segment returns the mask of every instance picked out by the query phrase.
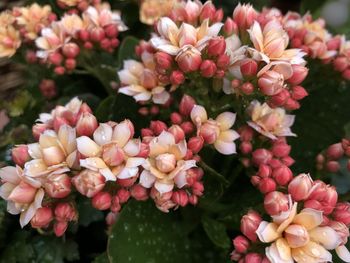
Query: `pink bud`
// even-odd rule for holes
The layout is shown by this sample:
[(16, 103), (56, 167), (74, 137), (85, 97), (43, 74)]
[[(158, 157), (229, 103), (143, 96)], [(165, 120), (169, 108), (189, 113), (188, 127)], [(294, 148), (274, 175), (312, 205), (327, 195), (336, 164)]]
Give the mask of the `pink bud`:
[(217, 68), (214, 62), (210, 60), (204, 60), (200, 66), (201, 74), (203, 77), (210, 78), (214, 76), (217, 69)]
[(239, 128), (240, 139), (243, 141), (251, 141), (253, 138), (254, 134), (254, 130), (250, 127), (246, 125), (247, 126), (243, 126)]
[(225, 40), (221, 35), (220, 37), (216, 37), (209, 40), (207, 50), (208, 55), (211, 56), (218, 56), (224, 54), (224, 53), (226, 49), (226, 44)]
[(215, 143), (220, 133), (220, 129), (218, 125), (215, 121), (209, 120), (208, 119), (200, 128), (200, 133), (199, 131), (200, 136), (202, 136), (204, 140), (207, 144), (211, 144)]
[(57, 89), (54, 81), (50, 79), (44, 79), (40, 82), (39, 87), (39, 88), (42, 94), (45, 98), (50, 99), (54, 98), (57, 94)]
[(224, 33), (227, 35), (231, 35), (235, 33), (237, 33), (238, 29), (238, 27), (236, 23), (229, 17), (228, 17), (225, 22), (223, 28)]
[(71, 71), (75, 69), (77, 64), (76, 60), (74, 59), (72, 59), (68, 58), (67, 60), (66, 58), (65, 64), (65, 68), (69, 71)]
[(171, 84), (175, 85), (179, 85), (183, 83), (185, 81), (185, 77), (183, 73), (181, 72), (183, 71), (176, 70), (172, 72), (170, 76), (170, 80)]
[(349, 65), (348, 59), (346, 57), (340, 56), (342, 57), (337, 57), (333, 62), (334, 67), (336, 71), (342, 72), (347, 69), (347, 68)]
[(106, 217), (106, 224), (109, 226), (111, 226), (116, 222), (118, 213), (109, 212)]
[(296, 64), (292, 65), (293, 70), (293, 74), (288, 80), (289, 83), (293, 85), (297, 85), (301, 83), (306, 77), (308, 73), (308, 69), (306, 67), (299, 65), (294, 65)]
[(72, 182), (76, 189), (83, 195), (84, 195), (88, 197), (92, 197), (103, 189), (105, 185), (105, 177), (100, 174), (99, 172), (95, 172), (91, 170), (85, 169), (72, 178)]
[(33, 125), (32, 129), (33, 137), (38, 141), (40, 136), (45, 130), (49, 129), (48, 125), (46, 124), (38, 123), (34, 125)]
[(216, 10), (214, 5), (210, 2), (206, 2), (203, 6), (201, 10), (201, 12), (199, 16), (200, 21), (204, 21), (206, 19), (212, 20), (215, 14)]
[(28, 146), (26, 145), (19, 145), (12, 149), (11, 153), (13, 162), (18, 165), (22, 167), (23, 167), (25, 163), (31, 159), (31, 158), (28, 152)]
[(337, 143), (329, 146), (326, 153), (327, 154), (327, 158), (331, 160), (335, 160), (339, 159), (344, 155), (344, 151), (341, 143)]
[(271, 171), (272, 173), (271, 167), (265, 164), (260, 164), (262, 165), (259, 165), (258, 175), (262, 178), (268, 177), (271, 176)]
[(234, 10), (233, 15), (233, 19), (234, 21), (237, 25), (240, 30), (244, 31), (250, 27), (257, 18), (258, 14), (250, 4), (242, 4), (244, 5), (239, 4)]
[(257, 176), (252, 176), (250, 182), (251, 180), (252, 185), (256, 187), (260, 184), (261, 180), (261, 177)]
[(216, 66), (220, 69), (226, 69), (226, 68), (230, 63), (230, 57), (228, 55), (224, 54), (223, 54), (219, 56), (216, 61)]
[(340, 166), (339, 162), (335, 161), (330, 161), (326, 163), (326, 167), (327, 171), (332, 172), (330, 173), (335, 173), (339, 171), (340, 167)]
[(335, 50), (339, 49), (341, 42), (341, 41), (340, 37), (334, 36), (336, 37), (334, 37), (327, 41), (327, 49), (330, 50)]
[(343, 202), (337, 204), (334, 211), (333, 216), (335, 220), (343, 223), (349, 227), (350, 225), (350, 203), (348, 202)]
[(271, 70), (270, 70), (266, 72), (258, 79), (258, 85), (261, 91), (264, 95), (272, 96), (277, 94), (281, 91), (283, 87), (284, 81), (283, 75), (275, 71)]
[(233, 243), (235, 250), (239, 253), (243, 253), (244, 255), (248, 249), (250, 245), (250, 244), (249, 240), (245, 237), (241, 235), (233, 239)]
[(90, 35), (88, 31), (84, 29), (83, 29), (79, 31), (78, 35), (81, 40), (85, 42), (89, 40)]
[(255, 60), (251, 59), (247, 58), (249, 59), (245, 59), (241, 62), (240, 67), (241, 73), (246, 77), (251, 77), (256, 76), (258, 65), (257, 67), (257, 62)]
[(175, 138), (175, 142), (178, 143), (184, 139), (185, 138), (185, 134), (181, 127), (178, 125), (172, 125), (168, 130), (174, 137)]
[(187, 199), (189, 199), (189, 203), (195, 206), (196, 205), (198, 204), (198, 197), (196, 195), (192, 195)]
[(121, 210), (121, 206), (119, 198), (117, 195), (116, 195), (112, 197), (111, 204), (110, 208), (111, 212), (116, 213), (120, 211)]
[(342, 76), (344, 79), (349, 80), (350, 80), (350, 69), (347, 69), (343, 71)]
[(243, 141), (240, 145), (240, 149), (243, 154), (248, 154), (252, 151), (253, 147), (251, 143), (249, 142)]
[(320, 210), (321, 212), (322, 208), (322, 204), (319, 201), (315, 200), (306, 200), (304, 203), (304, 207), (307, 208), (311, 208), (316, 210)]
[(183, 122), (180, 126), (184, 131), (186, 135), (193, 133), (194, 129), (195, 129), (194, 124), (190, 121), (185, 121), (187, 122)]
[(141, 136), (144, 137), (154, 136), (154, 135), (153, 131), (149, 128), (142, 128), (141, 131)]
[(130, 178), (125, 179), (121, 179), (117, 178), (117, 184), (123, 187), (129, 187), (133, 186), (137, 179), (138, 179), (138, 175), (135, 176)]
[(33, 64), (37, 62), (38, 59), (35, 52), (31, 50), (28, 50), (26, 53), (26, 62), (30, 63), (28, 64)]
[(59, 53), (55, 52), (56, 53), (51, 53), (48, 58), (48, 61), (54, 65), (58, 66), (61, 65), (61, 64), (63, 60), (63, 56)]
[(279, 167), (274, 169), (272, 172), (272, 177), (274, 178), (278, 185), (283, 186), (287, 185), (289, 183), (293, 176), (292, 171), (286, 166), (283, 165)]
[(273, 179), (269, 178), (262, 178), (259, 183), (258, 187), (260, 191), (264, 194), (271, 192), (276, 190), (276, 183)]
[(105, 37), (105, 33), (103, 29), (98, 27), (93, 28), (90, 32), (90, 39), (95, 42), (98, 43), (102, 41)]
[(169, 54), (162, 52), (157, 52), (155, 55), (155, 60), (157, 64), (161, 69), (166, 69), (164, 70), (170, 69), (173, 61), (172, 55), (171, 57)]
[(291, 150), (291, 146), (287, 144), (282, 142), (277, 142), (279, 143), (274, 143), (271, 150), (272, 150), (273, 155), (276, 157), (282, 158), (283, 157), (288, 156)]
[(287, 100), (284, 106), (286, 108), (284, 109), (291, 110), (295, 110), (300, 108), (300, 104), (295, 100), (291, 98), (287, 99)]
[(252, 160), (255, 165), (259, 166), (261, 164), (267, 164), (272, 158), (272, 154), (269, 150), (261, 148), (256, 150), (252, 153)]
[(278, 215), (282, 212), (287, 211), (289, 207), (288, 198), (285, 194), (282, 193), (277, 191), (274, 191), (267, 194), (264, 199), (264, 207), (266, 211), (269, 215)]
[(170, 118), (172, 123), (174, 124), (178, 124), (178, 125), (182, 123), (182, 117), (179, 113), (175, 112), (173, 112), (172, 114), (171, 112)]
[(186, 73), (196, 71), (198, 70), (202, 62), (201, 54), (197, 49), (189, 47), (181, 52), (180, 53), (176, 58), (179, 67), (182, 71)]
[(293, 200), (298, 201), (305, 200), (308, 196), (312, 187), (312, 180), (309, 175), (305, 174), (300, 174), (291, 181), (288, 186), (288, 193), (292, 196)]
[(288, 90), (284, 89), (283, 90), (276, 94), (271, 97), (270, 100), (275, 106), (280, 106), (284, 105), (287, 100), (290, 96), (290, 94)]
[(114, 38), (118, 36), (118, 29), (116, 25), (114, 24), (110, 24), (112, 25), (109, 25), (104, 28), (106, 36), (110, 38)]
[(77, 135), (82, 136), (92, 136), (92, 135), (97, 128), (98, 127), (98, 123), (96, 118), (93, 114), (89, 113), (83, 113), (80, 117), (76, 125), (76, 127)]
[(137, 184), (133, 186), (130, 191), (132, 197), (139, 201), (143, 201), (148, 199), (149, 196), (148, 193), (147, 189), (140, 185), (141, 184)]
[(299, 86), (295, 86), (293, 87), (292, 88), (292, 98), (296, 100), (300, 100), (309, 95), (308, 94), (307, 92), (303, 87)]
[(188, 196), (186, 192), (187, 191), (182, 190), (178, 190), (180, 191), (177, 191), (173, 193), (171, 198), (173, 202), (174, 202), (179, 205), (179, 206), (184, 207), (188, 204)]
[(224, 14), (223, 9), (221, 8), (216, 11), (214, 16), (213, 21), (218, 22), (222, 21)]
[(102, 146), (102, 158), (105, 163), (110, 166), (117, 166), (123, 163), (125, 159), (125, 155), (123, 149), (119, 147), (117, 143), (115, 143), (111, 142), (111, 143)]
[(67, 222), (72, 221), (77, 219), (77, 213), (74, 207), (69, 203), (59, 203), (56, 207), (54, 212), (55, 214), (56, 220), (61, 221), (65, 221)]
[(130, 196), (130, 192), (128, 190), (121, 188), (123, 189), (120, 189), (118, 190), (117, 195), (119, 199), (120, 203), (125, 203), (129, 200)]
[(71, 178), (66, 174), (53, 174), (48, 177), (44, 185), (45, 190), (46, 194), (52, 198), (63, 198), (69, 195), (71, 191)]
[(157, 86), (157, 77), (154, 71), (149, 69), (144, 69), (141, 74), (139, 78), (141, 85), (147, 89), (151, 89)]
[(105, 192), (98, 192), (92, 199), (92, 206), (97, 209), (100, 210), (106, 210), (110, 208), (111, 204), (112, 198), (110, 194), (111, 193)]
[(99, 43), (100, 47), (105, 50), (108, 51), (111, 47), (111, 41), (107, 38), (102, 39)]
[(59, 237), (63, 236), (63, 235), (67, 229), (68, 225), (68, 223), (63, 221), (59, 221), (54, 224), (54, 232), (57, 237)]
[(34, 228), (43, 228), (47, 227), (49, 223), (53, 220), (53, 213), (50, 207), (42, 207), (37, 209), (34, 216), (31, 220), (31, 226)]
[(180, 102), (179, 107), (180, 114), (182, 114), (184, 116), (189, 116), (193, 108), (196, 103), (196, 102), (191, 96), (184, 94)]
[(249, 95), (253, 93), (254, 91), (254, 86), (253, 84), (249, 82), (247, 82), (243, 83), (240, 87), (240, 89), (245, 95)]
[(70, 42), (70, 43), (65, 44), (62, 49), (63, 55), (68, 58), (76, 58), (78, 55), (80, 51), (80, 49), (78, 45), (74, 43)]
[(242, 217), (241, 222), (240, 229), (243, 234), (250, 240), (254, 242), (258, 240), (257, 239), (256, 231), (258, 228), (262, 220), (261, 216), (256, 212), (252, 210)]
[(204, 191), (204, 186), (202, 182), (197, 182), (199, 181), (195, 182), (194, 182), (192, 186), (192, 192), (193, 194), (198, 196), (202, 196)]
[(349, 235), (350, 235), (348, 227), (342, 222), (332, 221), (327, 224), (331, 227), (331, 228), (335, 230), (341, 239), (341, 244), (339, 245), (345, 245), (347, 243)]
[(150, 128), (153, 131), (156, 136), (160, 135), (163, 131), (167, 131), (167, 125), (163, 122), (158, 120), (156, 121), (151, 121)]
[(243, 262), (256, 263), (262, 263), (262, 259), (261, 255), (260, 255), (256, 253), (249, 253), (245, 256), (244, 260), (246, 260)]

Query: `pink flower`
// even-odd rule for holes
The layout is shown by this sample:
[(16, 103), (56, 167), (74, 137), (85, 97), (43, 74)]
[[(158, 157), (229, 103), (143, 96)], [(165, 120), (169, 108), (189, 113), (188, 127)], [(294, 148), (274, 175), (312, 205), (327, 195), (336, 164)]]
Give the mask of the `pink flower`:
[(187, 184), (186, 177), (186, 171), (191, 168), (196, 166), (196, 160), (183, 160), (187, 152), (187, 146), (184, 140), (176, 144), (174, 136), (168, 132), (164, 131), (157, 137), (153, 138), (149, 144), (150, 150), (149, 157), (143, 165), (144, 169), (140, 176), (140, 184), (146, 188), (150, 188), (153, 186), (162, 194), (172, 191), (173, 190), (175, 183), (178, 188), (182, 188)]
[(92, 197), (102, 190), (104, 188), (105, 184), (105, 178), (101, 173), (97, 172), (87, 169), (85, 169), (72, 178), (72, 182), (75, 187), (81, 194), (86, 196), (88, 197)]
[(236, 114), (230, 112), (226, 112), (219, 114), (215, 120), (211, 119), (208, 119), (207, 113), (203, 106), (195, 105), (191, 112), (191, 118), (193, 122), (197, 127), (199, 135), (201, 135), (206, 142), (210, 144), (214, 144), (214, 147), (221, 153), (227, 155), (236, 153), (236, 147), (234, 142), (239, 136), (237, 132), (230, 128), (234, 125)]
[(290, 115), (286, 114), (284, 109), (278, 108), (272, 109), (265, 103), (261, 105), (259, 101), (253, 100), (247, 110), (252, 120), (247, 122), (249, 126), (250, 126), (260, 133), (269, 138), (273, 140), (277, 139), (277, 137), (282, 136), (297, 136), (291, 132), (290, 128), (294, 122), (294, 115)]
[(258, 12), (249, 4), (244, 4), (242, 5), (239, 3), (234, 10), (233, 15), (233, 20), (242, 31), (245, 30), (250, 27), (257, 18), (258, 14)]
[(7, 201), (7, 209), (9, 213), (14, 214), (20, 214), (20, 222), (22, 228), (27, 225), (34, 216), (38, 208), (40, 208), (42, 201), (44, 197), (44, 191), (39, 184), (29, 178), (25, 177), (22, 170), (19, 166), (13, 167), (8, 166), (0, 169), (0, 177), (2, 181), (2, 184), (0, 188), (0, 194), (3, 199)]
[(11, 57), (14, 55), (21, 44), (20, 33), (15, 28), (13, 24), (14, 20), (14, 17), (7, 12), (4, 12), (0, 14), (0, 57)]

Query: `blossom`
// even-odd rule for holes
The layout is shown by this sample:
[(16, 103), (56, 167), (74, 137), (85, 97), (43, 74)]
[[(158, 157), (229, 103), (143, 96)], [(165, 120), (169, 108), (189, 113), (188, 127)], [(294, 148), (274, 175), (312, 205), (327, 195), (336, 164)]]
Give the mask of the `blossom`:
[(296, 136), (290, 129), (290, 128), (294, 122), (294, 115), (286, 114), (285, 110), (281, 108), (277, 108), (273, 109), (268, 106), (267, 103), (261, 104), (257, 100), (251, 101), (251, 103), (247, 110), (252, 120), (247, 122), (249, 126), (250, 126), (260, 133), (269, 138), (273, 140), (277, 139), (277, 137), (282, 136)]
[[(145, 54), (143, 54), (143, 63), (138, 62), (134, 60), (124, 60), (124, 68), (117, 73), (121, 82), (124, 85), (117, 91), (126, 95), (131, 96), (137, 101), (147, 101), (151, 99), (154, 103), (159, 104), (165, 104), (169, 100), (170, 96), (163, 85), (158, 81), (156, 73), (154, 69), (154, 64), (153, 60), (149, 63), (145, 63), (146, 61)], [(148, 53), (149, 56), (154, 56), (152, 55)]]
[(72, 7), (76, 6), (81, 2), (83, 1), (81, 0), (59, 0), (57, 1), (61, 4), (63, 4), (67, 6)]
[(215, 120), (211, 119), (208, 119), (207, 113), (204, 107), (195, 104), (191, 112), (191, 118), (193, 122), (197, 127), (199, 136), (202, 136), (206, 143), (213, 144), (216, 149), (221, 153), (227, 155), (236, 153), (236, 146), (234, 142), (238, 137), (239, 139), (239, 134), (231, 128), (235, 122), (236, 114), (230, 112), (226, 112), (219, 114)]
[[(198, 18), (199, 18), (203, 5), (200, 1), (196, 0), (190, 0), (186, 1), (176, 1), (171, 11), (170, 17), (175, 21), (180, 21), (185, 22), (191, 24), (196, 24)], [(211, 3), (210, 1), (207, 1), (204, 5)]]
[(0, 176), (2, 183), (0, 190), (0, 196), (5, 200), (7, 200), (7, 209), (9, 213), (14, 214), (20, 214), (20, 223), (22, 227), (29, 223), (34, 216), (37, 209), (41, 207), (41, 205), (44, 195), (44, 191), (36, 182), (31, 180), (24, 176), (22, 169), (19, 166), (15, 167), (8, 166), (0, 169)]
[(145, 24), (152, 25), (161, 17), (165, 16), (165, 15), (169, 14), (173, 7), (175, 2), (174, 0), (145, 0), (141, 2), (140, 13), (140, 21)]
[(105, 178), (106, 181), (115, 181), (117, 178), (122, 179), (126, 179), (131, 178), (137, 175), (139, 171), (139, 166), (144, 162), (144, 158), (136, 157), (139, 153), (141, 148), (141, 142), (137, 139), (132, 139), (133, 135), (133, 128), (131, 122), (126, 120), (118, 124), (116, 124), (114, 128), (107, 124), (100, 124), (100, 125), (93, 134), (94, 140), (93, 140), (86, 136), (77, 137), (77, 149), (86, 158), (80, 160), (80, 165), (93, 171), (101, 173)]
[(46, 130), (40, 137), (38, 143), (29, 144), (28, 149), (29, 155), (34, 159), (24, 164), (24, 174), (34, 180), (42, 181), (43, 177), (54, 174), (61, 174), (70, 170), (76, 163), (77, 156), (76, 147), (76, 134), (74, 129), (67, 125), (62, 125), (57, 133), (52, 130)]
[[(262, 221), (259, 226), (256, 232), (260, 241), (264, 243), (272, 243), (266, 250), (266, 255), (272, 263), (293, 262), (294, 259), (297, 262), (327, 262), (332, 261), (332, 255), (328, 250), (336, 249), (342, 242), (341, 238), (334, 229), (328, 226), (320, 226), (323, 221), (322, 212), (311, 208), (304, 208), (297, 214), (297, 203), (294, 203), (289, 210), (276, 216), (272, 216), (273, 222)], [(347, 258), (345, 262), (349, 262), (349, 258)]]
[(157, 137), (153, 138), (149, 144), (150, 151), (149, 156), (143, 166), (144, 170), (140, 176), (140, 184), (146, 188), (150, 188), (153, 186), (162, 194), (172, 191), (173, 190), (175, 183), (178, 188), (182, 188), (187, 184), (186, 177), (186, 171), (196, 166), (196, 160), (183, 160), (187, 152), (187, 146), (185, 141), (183, 140), (176, 144), (175, 141), (175, 137), (169, 132), (164, 131)]
[(289, 41), (288, 34), (284, 30), (281, 24), (276, 20), (272, 20), (266, 24), (262, 30), (260, 23), (255, 21), (251, 27), (248, 31), (249, 35), (254, 47), (260, 54), (265, 62), (269, 64), (271, 60), (272, 61), (282, 61), (300, 65), (306, 63), (302, 57), (306, 54), (299, 49), (286, 49), (288, 45)]
[(16, 8), (15, 11), (19, 15), (16, 15), (16, 21), (18, 25), (24, 28), (25, 32), (25, 37), (31, 40), (37, 39), (38, 34), (42, 28), (49, 26), (50, 22), (50, 17), (52, 13), (50, 5), (41, 6), (36, 3), (34, 3), (27, 7)]
[(156, 36), (152, 37), (150, 41), (154, 48), (174, 56), (178, 55), (182, 50), (190, 46), (194, 48), (199, 52), (205, 48), (211, 38), (217, 36), (223, 24), (221, 23), (216, 23), (210, 26), (209, 25), (209, 20), (207, 19), (203, 21), (199, 28), (196, 28), (189, 24), (183, 22), (179, 29), (176, 24), (169, 18), (163, 17), (158, 21), (157, 26), (157, 30), (160, 36)]
[(63, 16), (59, 22), (59, 24), (63, 32), (64, 32), (68, 35), (73, 37), (76, 36), (77, 32), (85, 28), (86, 25), (85, 25), (83, 21), (78, 15), (74, 14), (67, 15), (67, 14)]
[(10, 57), (14, 55), (21, 44), (20, 33), (15, 28), (13, 24), (14, 20), (14, 18), (10, 13), (6, 12), (2, 12), (0, 15), (0, 57)]

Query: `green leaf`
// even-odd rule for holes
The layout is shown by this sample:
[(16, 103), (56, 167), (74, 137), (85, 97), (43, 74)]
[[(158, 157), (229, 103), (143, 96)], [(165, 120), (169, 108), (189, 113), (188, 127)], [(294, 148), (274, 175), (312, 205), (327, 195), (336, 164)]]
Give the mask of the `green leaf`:
[(92, 207), (90, 199), (84, 199), (78, 200), (77, 205), (79, 216), (79, 224), (86, 227), (87, 226), (93, 222), (100, 221), (98, 220), (103, 220), (104, 216), (102, 212)]
[(131, 36), (127, 36), (122, 42), (119, 48), (118, 57), (118, 63), (119, 67), (122, 67), (123, 65), (123, 61), (127, 59), (136, 59), (135, 54), (135, 47), (138, 45), (139, 41), (137, 38)]
[(123, 263), (127, 262), (138, 263), (173, 263), (190, 262), (189, 255), (189, 249), (187, 237), (185, 237), (182, 230), (182, 225), (178, 222), (174, 213), (165, 214), (157, 209), (152, 201), (144, 202), (135, 201), (133, 200), (124, 207), (116, 223), (113, 227), (109, 238), (108, 247), (108, 253), (110, 262), (117, 263)]
[(230, 239), (227, 234), (225, 225), (209, 217), (203, 215), (202, 220), (202, 224), (205, 231), (209, 238), (215, 245), (224, 249), (229, 249), (231, 245), (230, 244)]
[(95, 258), (93, 261), (93, 263), (108, 263), (110, 262), (108, 258), (108, 256), (106, 252), (105, 252), (101, 254), (96, 257)]
[(34, 250), (29, 241), (28, 243), (29, 232), (21, 230), (22, 231), (15, 232), (11, 238), (11, 240), (7, 240), (8, 244), (1, 254), (0, 257), (0, 263), (25, 263), (34, 256)]

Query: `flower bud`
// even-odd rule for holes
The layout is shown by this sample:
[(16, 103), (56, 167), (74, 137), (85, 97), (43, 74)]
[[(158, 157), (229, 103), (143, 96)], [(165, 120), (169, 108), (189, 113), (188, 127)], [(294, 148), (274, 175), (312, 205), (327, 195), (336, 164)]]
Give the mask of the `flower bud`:
[(103, 29), (98, 27), (93, 28), (90, 32), (90, 38), (93, 42), (100, 43), (105, 37), (105, 33)]
[(226, 49), (226, 44), (225, 40), (221, 35), (220, 37), (216, 37), (209, 40), (207, 48), (207, 52), (209, 56), (218, 56), (224, 54), (224, 53)]
[(344, 70), (342, 74), (342, 77), (347, 80), (350, 80), (350, 69), (348, 68), (349, 69)]
[(40, 82), (39, 87), (39, 88), (42, 94), (45, 98), (50, 99), (54, 98), (57, 94), (57, 89), (54, 81), (50, 79), (44, 79)]
[(76, 58), (78, 55), (80, 51), (80, 49), (78, 45), (72, 42), (68, 42), (70, 43), (65, 44), (62, 49), (63, 55), (68, 58)]
[(309, 242), (310, 238), (308, 232), (304, 226), (295, 224), (291, 224), (286, 228), (284, 232), (285, 234), (285, 238), (291, 248), (296, 248), (301, 247), (305, 245)]
[(235, 250), (239, 253), (243, 253), (244, 255), (248, 249), (250, 245), (250, 244), (249, 240), (245, 237), (241, 235), (233, 239), (233, 243)]
[(291, 146), (286, 143), (282, 142), (276, 142), (278, 143), (274, 143), (271, 150), (274, 156), (280, 158), (288, 156), (291, 150)]
[(192, 195), (188, 197), (188, 198), (190, 204), (195, 206), (196, 205), (198, 204), (198, 197), (196, 195)]
[(296, 86), (292, 87), (292, 98), (295, 100), (300, 100), (307, 96), (308, 96), (308, 94), (306, 90), (301, 86)]
[(350, 203), (348, 202), (343, 202), (337, 204), (334, 211), (333, 216), (335, 220), (343, 223), (349, 227), (350, 225)]
[(283, 75), (275, 71), (271, 70), (270, 70), (266, 72), (258, 79), (258, 85), (261, 91), (264, 95), (272, 96), (277, 94), (281, 91), (283, 87), (284, 81)]
[(272, 158), (272, 154), (269, 150), (261, 148), (256, 150), (252, 153), (252, 160), (255, 165), (265, 164), (269, 163), (269, 162)]
[(197, 196), (202, 196), (204, 191), (204, 186), (202, 182), (197, 182), (199, 181), (195, 182), (194, 182), (192, 186), (192, 193)]
[(250, 240), (254, 242), (258, 240), (257, 239), (256, 231), (258, 228), (262, 220), (259, 214), (256, 212), (252, 210), (242, 217), (241, 222), (240, 229), (243, 234)]
[(68, 227), (68, 223), (63, 221), (59, 221), (54, 224), (54, 232), (57, 237), (59, 237), (63, 236), (63, 235), (67, 229)]
[(118, 213), (109, 212), (106, 217), (106, 224), (109, 226), (111, 226), (116, 222)]
[(182, 114), (184, 116), (189, 116), (193, 108), (196, 103), (196, 102), (191, 96), (184, 94), (180, 102), (179, 107), (180, 114)]
[(276, 190), (276, 183), (273, 179), (269, 178), (262, 178), (259, 183), (258, 187), (260, 191), (264, 194), (271, 192)]
[(285, 104), (287, 100), (290, 96), (290, 94), (288, 90), (284, 89), (279, 92), (271, 97), (270, 100), (271, 103), (276, 106), (281, 106)]
[(160, 135), (163, 131), (167, 131), (167, 126), (164, 122), (157, 120), (159, 121), (151, 121), (150, 128), (156, 136)]
[(241, 73), (246, 77), (251, 77), (256, 76), (257, 72), (257, 70), (258, 66), (256, 61), (248, 58), (249, 59), (245, 59), (241, 62), (240, 67)]
[(293, 66), (292, 64), (293, 71), (293, 75), (287, 80), (290, 84), (295, 85), (299, 85), (306, 77), (308, 73), (308, 69), (306, 67), (299, 65), (294, 64)]
[(188, 196), (185, 190), (179, 190), (175, 192), (174, 191), (171, 198), (173, 202), (182, 207), (185, 207), (188, 203)]
[(170, 80), (171, 84), (175, 85), (179, 85), (183, 83), (185, 81), (185, 77), (183, 73), (181, 71), (177, 70), (176, 70), (172, 72), (170, 76)]
[(53, 53), (51, 53), (48, 57), (48, 61), (52, 64), (56, 66), (62, 65), (61, 64), (63, 60), (63, 56), (59, 53), (55, 52)]
[(114, 38), (118, 36), (118, 29), (116, 25), (115, 24), (111, 24), (109, 25), (104, 28), (106, 36), (109, 38)]
[(155, 55), (155, 60), (157, 64), (161, 69), (166, 69), (164, 70), (170, 69), (173, 61), (172, 56), (169, 55), (169, 54), (162, 52), (157, 52)]
[(178, 143), (183, 140), (184, 140), (185, 136), (185, 134), (182, 128), (178, 125), (172, 125), (168, 130), (174, 137), (175, 138), (175, 142)]
[(65, 68), (69, 71), (71, 71), (75, 69), (77, 64), (77, 61), (75, 59), (67, 58), (65, 62)]
[(199, 133), (207, 144), (213, 144), (217, 140), (220, 133), (220, 129), (216, 121), (207, 120), (200, 128), (200, 129)]
[(210, 60), (204, 60), (200, 66), (201, 74), (203, 77), (210, 78), (214, 76), (216, 72), (217, 68), (214, 62)]
[(326, 169), (328, 172), (335, 173), (339, 171), (340, 167), (340, 166), (339, 162), (335, 161), (330, 161), (326, 163)]
[(74, 207), (69, 203), (59, 203), (56, 207), (54, 212), (56, 220), (59, 221), (67, 221), (65, 222), (73, 221), (77, 219), (77, 213)]
[(71, 178), (66, 174), (53, 174), (48, 177), (44, 185), (45, 190), (46, 194), (52, 198), (63, 198), (69, 195), (71, 191)]
[(260, 164), (262, 165), (259, 165), (258, 175), (262, 178), (268, 177), (272, 175), (271, 174), (272, 171), (270, 166), (265, 164)]
[(334, 68), (337, 71), (342, 72), (347, 69), (348, 65), (349, 67), (348, 59), (345, 57), (338, 57), (336, 58), (335, 58), (333, 62)]
[(277, 191), (274, 191), (267, 194), (264, 199), (264, 207), (266, 211), (269, 215), (278, 215), (282, 212), (287, 211), (289, 207), (288, 198), (285, 194), (282, 193)]
[(97, 209), (100, 210), (106, 210), (110, 208), (111, 206), (112, 198), (110, 194), (111, 193), (105, 192), (98, 192), (92, 199), (92, 206)]
[(272, 170), (272, 177), (274, 178), (278, 185), (283, 186), (287, 185), (289, 183), (293, 176), (292, 172), (287, 166), (283, 165), (279, 167)]
[(28, 146), (26, 145), (19, 145), (12, 149), (11, 153), (13, 162), (18, 165), (22, 167), (23, 167), (25, 163), (31, 159), (31, 158), (28, 152)]
[(244, 261), (244, 262), (255, 263), (262, 263), (262, 259), (261, 255), (260, 255), (257, 253), (249, 253), (245, 256)]
[(202, 62), (201, 53), (196, 49), (194, 47), (188, 46), (188, 47), (184, 49), (177, 55), (176, 60), (180, 69), (184, 72), (186, 73), (196, 71), (198, 70)]
[(189, 149), (195, 154), (197, 153), (203, 148), (204, 140), (201, 136), (197, 136), (195, 137), (191, 137), (188, 142), (188, 149)]
[(249, 28), (257, 18), (258, 14), (250, 4), (242, 4), (244, 5), (238, 4), (234, 10), (233, 15), (233, 19), (234, 21), (237, 25), (240, 30), (244, 31)]
[(291, 110), (289, 111), (295, 110), (300, 108), (300, 104), (295, 100), (291, 98), (288, 98), (287, 101), (286, 101), (284, 106), (286, 110)]
[(176, 165), (176, 158), (174, 154), (173, 154), (166, 153), (158, 155), (155, 159), (155, 162), (157, 169), (163, 173), (169, 173), (175, 169)]
[(170, 117), (171, 121), (173, 124), (177, 124), (178, 125), (182, 123), (182, 117), (179, 113), (175, 112), (174, 112), (172, 113), (171, 113)]
[(344, 155), (344, 151), (341, 143), (337, 143), (329, 146), (326, 152), (327, 156), (327, 158), (331, 160), (335, 160), (339, 159)]
[(338, 235), (341, 239), (341, 244), (339, 245), (345, 245), (347, 243), (349, 235), (350, 235), (348, 227), (343, 223), (341, 222), (336, 221), (332, 221), (327, 224), (332, 228), (332, 229), (336, 231)]
[[(117, 184), (123, 187), (129, 187), (133, 186), (136, 181), (138, 177), (138, 175), (135, 176), (130, 178), (125, 179), (121, 179), (117, 178)], [(112, 171), (113, 173), (113, 170)]]
[(76, 125), (76, 130), (78, 135), (81, 136), (88, 136), (88, 137), (92, 136), (94, 132), (97, 128), (98, 127), (98, 123), (96, 117), (90, 113), (83, 113), (80, 117)]
[(112, 197), (111, 204), (110, 208), (111, 212), (116, 213), (120, 211), (121, 210), (121, 206), (119, 198), (117, 195), (116, 195)]
[(288, 188), (288, 192), (294, 200), (298, 202), (299, 201), (305, 200), (307, 198), (312, 187), (312, 180), (308, 174), (301, 174), (297, 176), (289, 183)]
[(125, 155), (123, 149), (120, 148), (117, 143), (115, 143), (111, 142), (111, 143), (102, 146), (102, 158), (105, 163), (109, 166), (117, 166), (123, 163), (125, 159)]
[(121, 204), (125, 203), (129, 200), (130, 196), (130, 192), (128, 190), (121, 188), (123, 189), (119, 189), (117, 192), (117, 195)]
[(185, 121), (187, 122), (183, 122), (180, 126), (182, 128), (186, 135), (192, 134), (193, 133), (195, 128), (193, 123), (190, 121)]
[(47, 207), (42, 207), (37, 209), (34, 216), (31, 220), (31, 226), (34, 228), (44, 228), (48, 226), (49, 224), (53, 219), (53, 213), (51, 208)]
[(133, 186), (130, 191), (132, 197), (139, 201), (143, 201), (148, 199), (148, 193), (147, 189), (140, 185), (141, 184), (137, 184)]
[(253, 147), (251, 143), (246, 141), (243, 141), (240, 145), (240, 147), (239, 147), (242, 153), (244, 154), (248, 154), (252, 151)]
[(72, 178), (72, 182), (75, 187), (81, 194), (86, 196), (88, 197), (92, 197), (103, 189), (105, 185), (105, 177), (100, 174), (99, 172), (95, 172), (91, 170), (86, 169), (82, 171), (77, 175)]
[(229, 17), (228, 17), (225, 22), (223, 28), (224, 33), (229, 36), (230, 35), (234, 34), (238, 32), (238, 27), (236, 23)]
[(200, 21), (204, 21), (206, 19), (213, 20), (213, 19), (215, 15), (216, 9), (214, 5), (210, 2), (206, 2), (203, 6), (200, 13), (199, 17)]

